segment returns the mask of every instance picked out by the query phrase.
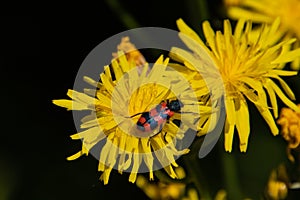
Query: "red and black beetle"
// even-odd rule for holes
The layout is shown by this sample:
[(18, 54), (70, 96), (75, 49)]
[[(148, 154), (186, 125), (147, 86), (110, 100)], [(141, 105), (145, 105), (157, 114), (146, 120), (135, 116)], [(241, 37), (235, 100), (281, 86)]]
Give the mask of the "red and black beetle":
[(170, 119), (174, 114), (174, 112), (180, 112), (180, 110), (183, 106), (183, 104), (178, 100), (173, 100), (169, 102), (169, 100), (167, 100), (167, 102), (163, 101), (155, 107), (148, 112), (138, 113), (130, 117), (132, 117), (142, 114), (137, 122), (137, 129), (143, 132), (150, 132), (154, 130), (159, 127), (159, 130), (155, 135), (161, 132), (162, 128), (166, 121)]

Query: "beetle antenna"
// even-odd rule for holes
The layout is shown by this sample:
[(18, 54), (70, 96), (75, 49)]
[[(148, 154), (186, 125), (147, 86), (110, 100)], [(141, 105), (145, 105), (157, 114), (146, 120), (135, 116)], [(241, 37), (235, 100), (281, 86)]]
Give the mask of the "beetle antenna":
[(143, 112), (139, 113), (138, 113), (128, 117), (124, 117), (127, 118), (131, 118), (136, 116), (139, 115), (143, 114)]

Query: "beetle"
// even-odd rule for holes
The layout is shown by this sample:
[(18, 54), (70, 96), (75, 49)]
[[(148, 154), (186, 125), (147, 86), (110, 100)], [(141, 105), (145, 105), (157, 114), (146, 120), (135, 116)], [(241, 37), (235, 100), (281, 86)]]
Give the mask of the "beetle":
[(173, 116), (175, 112), (180, 112), (180, 110), (183, 106), (183, 104), (178, 100), (171, 100), (173, 101), (166, 100), (168, 101), (163, 101), (152, 109), (150, 111), (146, 112), (138, 113), (132, 116), (131, 117), (131, 118), (138, 115), (141, 115), (136, 124), (137, 129), (143, 132), (150, 132), (154, 130), (159, 127), (159, 130), (155, 135), (161, 132), (162, 129), (165, 123)]

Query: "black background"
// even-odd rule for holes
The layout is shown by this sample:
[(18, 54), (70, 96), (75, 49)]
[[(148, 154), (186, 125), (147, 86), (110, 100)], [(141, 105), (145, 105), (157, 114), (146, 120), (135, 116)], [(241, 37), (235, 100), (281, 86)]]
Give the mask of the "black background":
[[(21, 8), (0, 18), (1, 30), (0, 46), (1, 52), (0, 60), (1, 82), (1, 117), (0, 162), (0, 195), (12, 200), (19, 199), (74, 199), (148, 199), (135, 185), (128, 182), (128, 174), (120, 175), (113, 171), (108, 185), (104, 186), (99, 180), (100, 174), (97, 170), (97, 160), (91, 156), (80, 158), (74, 161), (67, 161), (66, 158), (81, 149), (81, 141), (72, 141), (69, 136), (76, 132), (72, 117), (72, 113), (52, 104), (52, 99), (66, 98), (67, 89), (72, 88), (77, 71), (87, 54), (96, 46), (104, 40), (113, 35), (128, 29), (122, 22), (119, 15), (104, 2), (90, 5), (78, 5), (75, 11), (71, 5), (45, 5), (42, 9), (36, 10), (32, 8), (26, 12)], [(284, 143), (279, 137), (270, 139), (276, 144), (271, 146), (264, 143), (262, 138), (269, 137), (268, 129), (260, 117), (251, 117), (262, 134), (267, 136), (255, 136), (250, 140), (249, 159), (243, 154), (238, 153), (237, 158), (243, 163), (238, 166), (241, 174), (241, 178), (247, 179), (242, 187), (248, 188), (248, 193), (258, 196), (260, 191), (251, 188), (259, 179), (254, 179), (261, 173), (265, 174), (263, 178), (265, 182), (271, 167), (276, 167), (280, 160), (285, 160)], [(140, 2), (122, 3), (123, 8), (127, 9), (142, 26), (151, 26), (169, 28), (176, 30), (175, 19), (182, 18), (195, 29), (200, 29), (201, 20), (198, 24), (193, 23), (190, 4), (179, 0), (176, 4), (172, 1), (160, 1), (154, 0), (143, 4)], [(211, 174), (210, 184), (215, 185), (217, 190), (225, 186), (220, 182), (221, 176), (219, 171), (222, 166), (216, 159), (216, 149), (209, 156), (201, 161), (205, 172)], [(210, 8), (216, 12), (210, 11), (213, 27), (219, 27), (222, 14), (215, 13), (219, 10), (219, 1), (211, 1)], [(260, 167), (267, 155), (273, 155), (279, 153), (264, 167)], [(264, 151), (254, 147), (259, 147), (267, 145)], [(251, 170), (247, 172), (245, 166), (249, 166), (251, 162)], [(278, 151), (273, 149), (276, 145), (280, 147)], [(262, 181), (261, 185), (266, 183)]]

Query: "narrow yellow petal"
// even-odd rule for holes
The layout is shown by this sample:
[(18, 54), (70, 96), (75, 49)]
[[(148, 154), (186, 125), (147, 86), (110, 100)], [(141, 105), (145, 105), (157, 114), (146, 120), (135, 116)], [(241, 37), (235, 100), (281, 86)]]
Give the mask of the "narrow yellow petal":
[(176, 173), (174, 171), (172, 166), (170, 165), (165, 167), (164, 166), (164, 170), (168, 173), (171, 178), (176, 179), (177, 177)]
[(79, 103), (83, 103), (82, 104), (87, 106), (94, 105), (96, 103), (96, 99), (93, 97), (91, 97), (83, 93), (75, 91), (76, 90), (71, 90), (69, 89), (67, 93), (68, 96)]
[(149, 139), (144, 138), (142, 139), (141, 140), (141, 150), (139, 151), (144, 152), (145, 152), (143, 156), (143, 159), (145, 163), (149, 170), (150, 180), (153, 180), (154, 176), (153, 178), (153, 163), (154, 159), (152, 154), (150, 145), (149, 144)]
[(95, 95), (97, 91), (96, 89), (84, 88), (84, 93), (90, 96), (95, 97)]
[(124, 73), (125, 73), (131, 70), (130, 66), (131, 67), (129, 62), (128, 62), (124, 53), (125, 52), (119, 51), (118, 54), (119, 65)]
[(236, 7), (231, 7), (228, 11), (229, 16), (230, 16), (235, 19), (243, 18), (244, 19), (250, 19), (254, 21), (252, 22), (260, 22), (258, 23), (264, 22), (268, 22), (266, 23), (272, 22), (273, 18), (265, 15), (256, 13), (257, 12), (247, 11), (246, 10)]
[(99, 163), (103, 163), (106, 167), (107, 166), (112, 163), (114, 162), (112, 160), (108, 160), (109, 155), (112, 148), (114, 148), (114, 147), (111, 141), (108, 139), (102, 149), (100, 154)]
[(139, 167), (141, 165), (142, 159), (139, 157), (141, 157), (137, 149), (136, 150), (134, 153), (133, 158), (133, 163), (134, 161), (133, 165), (129, 178), (129, 182), (134, 183), (136, 180)]
[(227, 116), (227, 120), (230, 125), (234, 125), (235, 123), (235, 119), (236, 121), (235, 116), (236, 116), (235, 113), (235, 104), (233, 99), (230, 99), (230, 97), (227, 97), (225, 100), (225, 105)]
[(148, 76), (150, 80), (152, 80), (154, 82), (161, 78), (162, 78), (162, 73), (163, 75), (166, 68), (167, 67), (163, 65), (163, 55), (161, 55), (157, 61), (155, 63)]
[(142, 66), (142, 71), (140, 75), (140, 77), (142, 80), (146, 78), (148, 70), (149, 70), (149, 64), (147, 63)]
[(117, 81), (121, 79), (124, 73), (123, 72), (117, 60), (115, 59), (113, 59), (111, 65), (112, 63), (113, 72), (114, 70), (115, 77)]
[(86, 130), (70, 136), (73, 140), (84, 139), (87, 143), (91, 143), (95, 141), (97, 139), (98, 141), (104, 139), (105, 137), (105, 135), (97, 125), (96, 127), (90, 128)]
[(286, 93), (290, 99), (295, 100), (296, 100), (295, 96), (293, 92), (287, 84), (283, 79), (276, 75), (271, 75), (268, 77), (274, 78), (278, 80), (281, 86)]
[(245, 83), (259, 93), (263, 93), (264, 92), (263, 89), (261, 82), (255, 80), (255, 79), (247, 77), (243, 77), (242, 79), (241, 77), (241, 81)]
[(100, 178), (100, 181), (101, 179), (104, 183), (104, 185), (107, 185), (108, 183), (110, 174), (112, 170), (112, 168), (109, 168), (105, 169)]
[(265, 82), (264, 86), (267, 91), (270, 98), (270, 101), (272, 106), (274, 117), (277, 118), (278, 116), (278, 107), (277, 102), (276, 95), (273, 89), (269, 84), (267, 80), (266, 83)]
[(168, 65), (170, 59), (168, 58), (166, 58), (163, 62), (162, 64), (166, 66)]
[(196, 41), (203, 45), (204, 45), (202, 41), (198, 35), (188, 26), (186, 24), (182, 19), (178, 19), (176, 22), (179, 30), (185, 34), (186, 34), (192, 38)]
[(102, 117), (98, 119), (99, 124), (101, 128), (105, 131), (108, 131), (116, 127), (117, 125), (117, 123), (115, 121), (113, 117)]
[(239, 19), (235, 28), (234, 35), (234, 36), (237, 40), (241, 38), (243, 32), (243, 28), (245, 23), (245, 20), (244, 19), (240, 19), (240, 21)]
[(272, 116), (269, 110), (265, 108), (259, 107), (261, 106), (256, 105), (257, 108), (262, 116), (265, 120), (269, 126), (273, 135), (277, 135), (279, 132), (279, 131), (273, 117)]
[(269, 82), (271, 87), (273, 88), (275, 92), (283, 102), (284, 103), (289, 107), (298, 113), (300, 113), (300, 108), (298, 107), (297, 106), (297, 105), (287, 98), (278, 86), (271, 80)]
[(54, 100), (52, 101), (53, 103), (54, 104), (61, 107), (67, 108), (67, 110), (86, 110), (91, 109), (85, 104), (83, 104), (75, 101), (63, 99), (59, 100)]
[[(228, 119), (227, 117), (225, 124), (225, 129), (224, 131), (225, 135), (225, 139), (224, 143), (225, 151), (230, 152), (232, 151), (232, 145), (233, 141), (234, 129), (235, 126), (234, 125), (230, 125), (228, 121)], [(235, 115), (234, 112), (233, 115)]]
[(283, 63), (294, 61), (296, 59), (300, 57), (300, 48), (287, 52), (286, 53), (281, 55), (276, 59), (272, 62), (272, 64)]
[(112, 78), (107, 75), (103, 73), (101, 73), (100, 77), (104, 87), (105, 87), (107, 91), (111, 94), (114, 89), (114, 87), (113, 83), (111, 79)]
[(98, 82), (97, 82), (91, 78), (86, 76), (83, 77), (84, 81), (93, 86), (96, 88), (98, 86)]
[(67, 161), (68, 160), (71, 161), (69, 160), (74, 160), (78, 158), (83, 155), (82, 152), (83, 151), (80, 151), (75, 154), (71, 156), (67, 157)]
[(247, 103), (244, 99), (241, 99), (238, 103), (236, 110), (236, 127), (239, 135), (240, 143), (240, 151), (242, 152), (246, 152), (248, 143), (248, 138), (250, 133), (250, 129), (249, 114)]
[(229, 20), (224, 20), (224, 35), (226, 50), (226, 54), (230, 56), (234, 55), (233, 54), (232, 41), (231, 36), (232, 38), (232, 30), (231, 25)]
[(298, 74), (298, 72), (296, 71), (292, 71), (282, 70), (278, 70), (274, 69), (276, 70), (272, 70), (272, 73), (274, 73), (280, 76), (294, 76)]
[(96, 94), (99, 101), (98, 101), (96, 105), (103, 106), (107, 108), (111, 108), (111, 98), (110, 98), (102, 93), (98, 93)]
[[(212, 51), (216, 53), (217, 54), (215, 54), (217, 58), (219, 58), (219, 54), (218, 56), (217, 51), (215, 39), (215, 34), (208, 21), (205, 21), (202, 23), (203, 31), (204, 34), (209, 47), (213, 50)], [(199, 57), (200, 56), (202, 55), (198, 53)], [(206, 50), (206, 45), (205, 48)], [(194, 52), (196, 52), (195, 50)]]

